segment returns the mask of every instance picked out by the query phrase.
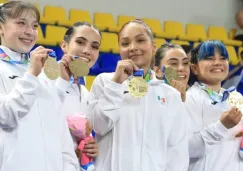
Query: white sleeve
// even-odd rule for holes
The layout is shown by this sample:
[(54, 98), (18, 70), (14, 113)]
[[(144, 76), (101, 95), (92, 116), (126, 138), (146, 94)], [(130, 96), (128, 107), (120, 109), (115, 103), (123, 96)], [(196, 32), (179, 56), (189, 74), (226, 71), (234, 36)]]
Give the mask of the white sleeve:
[(118, 84), (110, 80), (106, 80), (104, 81), (102, 77), (103, 75), (104, 74), (100, 74), (100, 75), (96, 77), (92, 86), (90, 94), (88, 101), (88, 110), (87, 117), (91, 123), (92, 127), (96, 134), (103, 136), (111, 130), (115, 124), (119, 119), (119, 114), (118, 110), (122, 106), (123, 100), (123, 86), (122, 84)]
[(196, 120), (194, 119), (199, 119), (201, 123), (202, 110), (203, 104), (199, 101), (193, 98), (193, 96), (187, 96), (187, 101), (185, 105), (188, 113), (189, 119), (189, 126), (190, 124), (189, 131), (189, 152), (190, 158), (200, 158), (206, 155), (211, 152), (213, 148), (221, 143), (221, 140), (225, 137), (227, 130), (224, 126), (220, 121), (217, 121), (201, 129), (199, 128), (197, 132), (194, 126)]
[(61, 113), (61, 120), (63, 124), (62, 127), (62, 132), (61, 136), (62, 142), (62, 151), (63, 167), (63, 171), (79, 171), (80, 169), (80, 167), (77, 156), (76, 155), (74, 150), (74, 146), (72, 138), (68, 127), (67, 122), (62, 112)]
[(191, 134), (189, 137), (189, 150), (190, 158), (199, 158), (204, 156), (211, 152), (213, 148), (221, 143), (221, 140), (225, 137), (227, 130), (220, 121), (218, 121), (214, 123), (210, 125), (209, 125), (198, 132), (191, 133)]
[(62, 78), (60, 77), (55, 81), (55, 85), (57, 89), (57, 92), (61, 102), (63, 103), (66, 97), (68, 88), (71, 86), (71, 83), (70, 83)]
[(7, 94), (6, 90), (4, 89), (4, 85), (3, 80), (1, 74), (0, 77), (0, 127), (3, 128), (15, 128), (18, 124), (19, 120), (29, 113), (30, 110), (35, 101), (39, 85), (38, 78), (26, 73), (21, 79), (17, 81), (15, 86), (10, 93)]
[(178, 93), (178, 95), (173, 100), (173, 106), (174, 107), (170, 106), (170, 114), (175, 113), (173, 123), (170, 134), (169, 133), (168, 143), (167, 166), (166, 170), (171, 171), (187, 171), (189, 163), (188, 141), (188, 120), (187, 116), (186, 111), (181, 100), (181, 98)]

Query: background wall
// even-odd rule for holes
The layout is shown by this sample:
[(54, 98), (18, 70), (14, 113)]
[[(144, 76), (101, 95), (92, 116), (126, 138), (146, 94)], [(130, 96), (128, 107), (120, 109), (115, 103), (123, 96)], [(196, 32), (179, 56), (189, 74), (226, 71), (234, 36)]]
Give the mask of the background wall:
[(242, 4), (241, 0), (150, 0), (152, 1), (146, 0), (29, 0), (27, 1), (39, 3), (42, 8), (46, 4), (58, 6), (59, 5), (64, 6), (67, 10), (71, 8), (76, 8), (81, 9), (88, 10), (92, 13), (97, 12), (107, 12), (112, 13), (115, 17), (120, 14), (126, 15), (130, 15), (138, 17), (138, 18), (145, 17), (160, 19), (162, 21), (169, 20), (173, 20), (182, 22), (183, 24), (188, 23), (204, 24), (207, 29), (207, 26), (212, 24), (214, 25), (223, 26), (227, 29), (235, 27), (234, 19), (236, 11), (242, 8)]

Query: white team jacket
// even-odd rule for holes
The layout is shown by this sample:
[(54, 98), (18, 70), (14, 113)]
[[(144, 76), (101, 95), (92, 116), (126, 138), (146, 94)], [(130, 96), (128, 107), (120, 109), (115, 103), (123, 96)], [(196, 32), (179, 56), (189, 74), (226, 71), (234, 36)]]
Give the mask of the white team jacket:
[[(51, 84), (48, 80), (42, 78), (41, 75), (37, 78), (26, 73), (28, 69), (28, 65), (15, 65), (0, 61), (0, 171), (7, 171), (76, 171), (80, 169), (73, 149), (73, 145), (64, 115), (61, 115), (61, 102), (65, 99), (59, 98), (56, 87)], [(5, 47), (1, 46), (2, 49), (14, 60), (20, 60), (20, 54), (12, 51)], [(65, 81), (59, 78), (56, 83), (63, 88), (58, 90), (61, 97), (61, 91), (65, 92), (66, 88), (70, 85)]]
[(144, 98), (134, 98), (127, 92), (127, 81), (122, 84), (118, 84), (111, 81), (114, 73), (106, 73), (98, 75), (94, 82), (90, 93), (87, 117), (90, 121), (96, 134), (99, 147), (99, 155), (95, 163), (96, 169), (98, 171), (165, 171), (186, 171), (188, 167), (188, 148), (187, 123), (186, 115), (179, 92), (171, 87), (156, 79), (150, 80), (148, 92)]
[(225, 128), (219, 120), (223, 113), (224, 112), (230, 110), (230, 107), (227, 101), (213, 105), (211, 99), (205, 91), (200, 89), (198, 86), (194, 85), (187, 91), (187, 98), (185, 104), (189, 117), (191, 128), (189, 128), (190, 132), (189, 138), (189, 142), (190, 164), (189, 171), (243, 171), (243, 160), (239, 158), (239, 153), (241, 138), (235, 138), (236, 134), (243, 129), (243, 120), (235, 127), (229, 130)]

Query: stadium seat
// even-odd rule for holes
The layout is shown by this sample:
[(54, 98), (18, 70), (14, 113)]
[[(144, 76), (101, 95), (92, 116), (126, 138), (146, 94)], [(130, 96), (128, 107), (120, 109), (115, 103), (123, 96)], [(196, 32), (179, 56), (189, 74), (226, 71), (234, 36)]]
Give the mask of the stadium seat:
[(169, 39), (175, 39), (179, 37), (180, 35), (184, 35), (185, 34), (183, 26), (180, 22), (172, 21), (165, 21), (164, 24), (164, 32), (159, 35), (159, 37), (161, 37)]
[(96, 77), (97, 76), (87, 76), (85, 77), (86, 81), (86, 88), (90, 91), (92, 85), (94, 80)]
[(164, 39), (159, 38), (155, 38), (154, 40), (156, 44), (157, 49), (161, 47), (161, 45), (166, 43), (166, 40)]
[(136, 19), (136, 17), (132, 16), (127, 16), (119, 15), (118, 17), (117, 24), (118, 22), (118, 26), (122, 26), (126, 23), (132, 20)]
[(102, 31), (107, 31), (112, 29), (113, 30), (117, 32), (118, 30), (117, 31), (117, 26), (115, 22), (115, 20), (112, 14), (108, 13), (100, 13), (98, 12), (94, 14), (94, 24)]
[(117, 34), (115, 33), (102, 32), (102, 39), (100, 49), (101, 52), (106, 52), (119, 53), (118, 38)]
[(153, 33), (156, 37), (161, 37), (159, 36), (162, 32), (163, 34), (163, 29), (160, 21), (155, 19), (143, 18), (142, 20), (152, 29)]
[(0, 0), (0, 4), (8, 2), (8, 0)]
[(205, 41), (207, 38), (207, 36), (204, 26), (200, 24), (187, 24), (186, 27), (186, 34), (184, 35), (180, 35), (179, 38), (181, 40), (191, 41), (195, 42), (200, 41)]
[(48, 45), (52, 46), (56, 46), (56, 45), (60, 44), (63, 39), (64, 36), (67, 29), (65, 27), (61, 27), (57, 26), (47, 25), (46, 28), (46, 34), (44, 39), (42, 32), (40, 28), (38, 28), (39, 32), (37, 44)]
[(76, 22), (87, 22), (91, 24), (93, 23), (92, 20), (90, 13), (88, 11), (84, 10), (70, 9), (69, 14), (69, 20), (63, 20), (59, 22), (60, 25), (69, 27), (73, 25)]
[(191, 44), (187, 41), (177, 40), (171, 40), (170, 44), (171, 43), (181, 45), (189, 45)]
[(228, 50), (229, 58), (229, 63), (232, 65), (237, 65), (240, 61), (240, 59), (237, 54), (234, 47), (232, 46), (226, 46), (227, 52)]
[(224, 44), (232, 46), (241, 46), (242, 44), (242, 42), (237, 40), (229, 40), (228, 37), (226, 29), (223, 27), (213, 26), (209, 26), (208, 31), (208, 38), (212, 40), (219, 40), (223, 42)]
[(229, 32), (229, 39), (232, 40), (233, 40), (235, 36), (236, 30), (235, 28), (231, 28)]
[(66, 21), (68, 20), (67, 17), (65, 9), (63, 7), (53, 6), (46, 5), (44, 8), (43, 18), (41, 18), (41, 23), (46, 24), (59, 24), (59, 22)]
[(243, 47), (239, 47), (238, 51), (238, 55), (239, 61), (241, 59), (241, 55), (239, 54), (243, 51)]
[(194, 42), (193, 45), (194, 49), (195, 48), (201, 43), (199, 42)]

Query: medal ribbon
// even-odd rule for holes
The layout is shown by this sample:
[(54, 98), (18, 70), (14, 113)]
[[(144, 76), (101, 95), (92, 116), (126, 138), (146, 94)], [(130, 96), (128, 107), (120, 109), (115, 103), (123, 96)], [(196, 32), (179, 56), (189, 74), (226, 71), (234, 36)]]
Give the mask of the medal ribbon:
[(235, 89), (235, 87), (233, 86), (226, 90), (223, 91), (225, 92), (218, 94), (220, 93), (218, 93), (214, 91), (210, 88), (208, 87), (204, 84), (200, 82), (198, 82), (199, 87), (206, 92), (213, 101), (215, 103), (219, 103), (224, 101), (227, 100), (231, 92), (233, 92)]
[[(83, 85), (85, 86), (85, 82), (84, 77), (82, 77), (74, 78), (74, 76), (73, 74), (70, 78), (70, 81), (68, 81), (72, 84), (76, 84)], [(78, 56), (74, 56), (74, 59), (80, 58)]]
[(133, 76), (137, 77), (144, 77), (144, 78), (146, 82), (149, 82), (152, 78), (152, 74), (151, 69), (149, 69), (146, 75), (145, 74), (145, 78), (144, 75), (144, 70), (143, 69), (139, 69), (139, 70), (134, 72), (133, 75)]
[(19, 61), (15, 60), (11, 60), (11, 59), (0, 47), (0, 60), (13, 64), (28, 64), (29, 62), (29, 60), (23, 60)]
[(71, 75), (69, 83), (70, 82), (72, 84), (77, 84), (84, 85), (85, 87), (85, 82), (84, 77), (81, 77), (75, 78), (72, 76)]
[(147, 73), (144, 78), (146, 81), (146, 82), (150, 82), (150, 81), (152, 78), (152, 72), (150, 67)]

